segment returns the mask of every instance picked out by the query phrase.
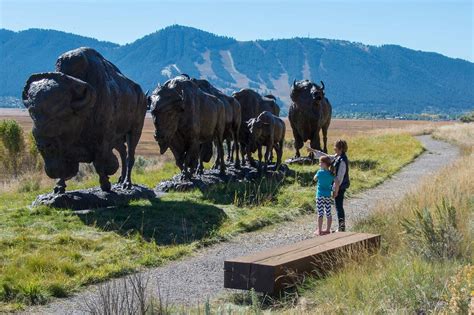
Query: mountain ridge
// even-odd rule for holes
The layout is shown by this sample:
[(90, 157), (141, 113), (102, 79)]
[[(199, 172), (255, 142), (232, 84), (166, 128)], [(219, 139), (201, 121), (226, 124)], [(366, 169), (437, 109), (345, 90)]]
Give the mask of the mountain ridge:
[(414, 50), (395, 45), (372, 46), (350, 41), (315, 38), (303, 38), (239, 41), (233, 38), (214, 34), (187, 26), (173, 25), (142, 37), (130, 43), (122, 45), (55, 30), (32, 29), (16, 32), (0, 28), (0, 96), (19, 96), (24, 83), (32, 72), (52, 71), (57, 57), (65, 51), (82, 46), (93, 47), (118, 66), (124, 74), (141, 84), (144, 90), (153, 89), (156, 84), (182, 72), (187, 73), (191, 76), (205, 78), (227, 93), (246, 87), (257, 89), (261, 93), (271, 93), (276, 95), (285, 114), (290, 103), (289, 92), (291, 81), (306, 78), (318, 82), (322, 80), (326, 83), (327, 94), (337, 112), (383, 112), (393, 114), (406, 114), (427, 112), (451, 114), (461, 113), (473, 108), (474, 92), (471, 86), (474, 81), (474, 63), (458, 58), (450, 58), (437, 53)]

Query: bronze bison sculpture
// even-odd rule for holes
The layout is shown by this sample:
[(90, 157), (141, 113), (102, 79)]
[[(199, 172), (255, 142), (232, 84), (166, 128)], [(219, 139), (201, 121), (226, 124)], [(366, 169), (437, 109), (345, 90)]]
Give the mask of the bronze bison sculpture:
[(216, 165), (220, 170), (221, 174), (225, 173), (225, 166), (223, 146), (223, 139), (226, 125), (224, 104), (216, 96), (203, 92), (187, 75), (181, 75), (165, 82), (163, 86), (158, 86), (148, 98), (155, 128), (155, 138), (160, 148), (160, 153), (164, 154), (169, 147), (175, 158), (176, 163), (185, 178), (190, 178), (197, 169), (201, 156), (201, 150), (209, 146), (209, 142), (214, 142), (217, 149)]
[(266, 147), (263, 164), (266, 171), (267, 164), (271, 162), (270, 155), (274, 148), (277, 154), (276, 169), (281, 164), (286, 127), (284, 121), (280, 118), (267, 111), (263, 111), (258, 117), (250, 119), (247, 123), (250, 135), (250, 144), (249, 142), (250, 151), (255, 152), (253, 151), (258, 150), (259, 168), (262, 164), (262, 146)]
[(242, 113), (241, 118), (240, 133), (239, 137), (242, 157), (242, 163), (245, 164), (245, 156), (251, 165), (255, 164), (251, 154), (252, 153), (249, 145), (250, 137), (250, 132), (247, 123), (251, 118), (255, 118), (260, 114), (265, 111), (267, 111), (279, 117), (280, 109), (276, 102), (276, 98), (272, 95), (267, 95), (263, 97), (255, 91), (251, 89), (243, 89), (237, 92), (234, 92), (232, 96), (240, 103)]
[(100, 186), (103, 191), (108, 191), (112, 188), (109, 179), (119, 168), (119, 163), (113, 152), (114, 148), (118, 150), (122, 165), (122, 170), (119, 182), (125, 188), (132, 188), (131, 171), (134, 164), (135, 149), (140, 138), (147, 107), (146, 97), (139, 85), (123, 75), (118, 68), (92, 48), (79, 48), (62, 54), (57, 60), (55, 72), (33, 74), (27, 81), (22, 94), (23, 102), (33, 120), (33, 135), (45, 163), (45, 171), (49, 177), (59, 179), (54, 191), (61, 194), (65, 191), (66, 181), (77, 174), (80, 162), (93, 163), (100, 180)]
[[(324, 92), (325, 87), (322, 81), (320, 86), (308, 80), (297, 81), (295, 80), (292, 86), (290, 95), (292, 102), (289, 109), (289, 119), (294, 135), (295, 156), (300, 158), (300, 151), (305, 141), (310, 140), (310, 144), (311, 148), (327, 152), (327, 133), (331, 121), (332, 111), (332, 107)], [(320, 138), (319, 134), (322, 129), (324, 147), (321, 148)]]

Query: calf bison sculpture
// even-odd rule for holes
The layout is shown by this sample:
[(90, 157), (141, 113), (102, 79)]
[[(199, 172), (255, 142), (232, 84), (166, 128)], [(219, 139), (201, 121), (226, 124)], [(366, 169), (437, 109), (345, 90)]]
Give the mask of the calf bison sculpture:
[(280, 109), (276, 102), (276, 98), (272, 95), (268, 95), (263, 97), (255, 91), (251, 89), (243, 89), (231, 95), (240, 103), (242, 113), (241, 118), (240, 133), (239, 138), (241, 147), (242, 161), (245, 165), (245, 155), (251, 165), (256, 165), (251, 155), (251, 151), (249, 146), (250, 134), (247, 123), (250, 119), (255, 118), (260, 114), (265, 111), (267, 111), (279, 117)]
[(262, 146), (266, 146), (266, 149), (264, 159), (264, 168), (266, 172), (267, 165), (270, 161), (270, 154), (274, 148), (277, 154), (276, 169), (281, 163), (283, 149), (284, 139), (286, 128), (283, 120), (268, 111), (263, 111), (257, 118), (253, 118), (248, 121), (247, 124), (250, 134), (250, 151), (258, 150), (259, 168), (262, 164)]
[[(225, 127), (224, 138), (227, 143), (228, 151), (227, 160), (233, 162), (234, 160), (233, 153), (235, 150), (235, 166), (240, 167), (239, 150), (239, 136), (241, 120), (241, 104), (233, 97), (226, 95), (210, 84), (207, 80), (201, 79), (191, 79), (201, 90), (218, 98), (224, 104), (225, 110)], [(231, 141), (233, 141), (233, 146), (231, 146)]]
[(289, 109), (289, 120), (292, 128), (295, 141), (295, 157), (299, 158), (301, 149), (305, 141), (310, 140), (310, 147), (321, 151), (321, 146), (319, 133), (322, 128), (324, 146), (323, 151), (327, 153), (327, 132), (331, 121), (332, 109), (330, 102), (325, 96), (324, 92), (325, 86), (321, 80), (321, 86), (307, 80), (298, 81), (294, 80), (290, 95), (292, 102)]
[(114, 174), (119, 168), (119, 163), (113, 152), (114, 147), (119, 152), (122, 164), (122, 171), (119, 181), (123, 188), (130, 189), (132, 185), (131, 172), (134, 162), (135, 150), (140, 138), (147, 108), (146, 97), (139, 85), (123, 75), (120, 70), (96, 51), (90, 48), (81, 48), (64, 53), (56, 62), (56, 72), (32, 74), (27, 81), (22, 94), (23, 102), (33, 120), (33, 135), (45, 163), (45, 171), (49, 177), (58, 179), (55, 189), (55, 193), (65, 193), (66, 181), (76, 175), (80, 162), (93, 163), (99, 178), (102, 191), (110, 191), (111, 187), (109, 176)]
[(164, 154), (169, 147), (175, 158), (176, 163), (185, 178), (190, 178), (198, 166), (198, 161), (201, 157), (200, 151), (209, 146), (208, 142), (214, 142), (218, 153), (216, 164), (220, 169), (221, 174), (225, 174), (225, 166), (223, 146), (223, 138), (226, 125), (224, 104), (216, 96), (203, 92), (187, 75), (181, 75), (167, 81), (164, 85), (156, 88), (148, 99), (155, 128), (155, 139), (159, 145), (161, 154)]

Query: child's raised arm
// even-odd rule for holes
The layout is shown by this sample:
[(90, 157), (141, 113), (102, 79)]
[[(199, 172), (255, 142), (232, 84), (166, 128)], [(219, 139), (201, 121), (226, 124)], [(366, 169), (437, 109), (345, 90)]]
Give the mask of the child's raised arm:
[(322, 156), (326, 156), (330, 158), (332, 162), (335, 158), (335, 155), (331, 155), (318, 150), (312, 148), (308, 146), (306, 146), (307, 151), (313, 153), (316, 159)]

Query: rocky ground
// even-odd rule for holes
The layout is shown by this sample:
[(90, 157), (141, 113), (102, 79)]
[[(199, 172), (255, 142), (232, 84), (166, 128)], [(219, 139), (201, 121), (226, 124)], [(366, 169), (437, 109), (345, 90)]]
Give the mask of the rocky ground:
[[(311, 237), (315, 227), (313, 215), (303, 216), (292, 222), (287, 222), (258, 231), (240, 235), (229, 241), (200, 250), (194, 255), (179, 261), (172, 262), (164, 266), (147, 270), (142, 274), (149, 279), (148, 288), (151, 294), (160, 295), (168, 303), (176, 304), (195, 305), (224, 294), (237, 291), (223, 289), (223, 263), (225, 259), (257, 252), (265, 249), (296, 242)], [(433, 175), (441, 168), (452, 163), (459, 153), (457, 147), (431, 138), (431, 136), (421, 136), (417, 138), (422, 142), (427, 151), (391, 178), (375, 188), (365, 191), (346, 201), (346, 213), (348, 229), (358, 220), (365, 217), (382, 204), (396, 202), (416, 187), (424, 177)], [(72, 313), (77, 314), (84, 313), (84, 301), (94, 299), (97, 294), (99, 285), (89, 287), (72, 297), (63, 299), (58, 299), (45, 306), (30, 308), (27, 313), (38, 313), (59, 314)]]
[(125, 189), (120, 185), (117, 184), (112, 186), (111, 191), (107, 192), (103, 191), (98, 187), (80, 190), (67, 191), (64, 193), (50, 193), (39, 195), (33, 203), (32, 206), (46, 205), (58, 208), (77, 210), (87, 210), (101, 208), (114, 207), (127, 205), (131, 200), (146, 199), (152, 199), (157, 197), (154, 191), (142, 185), (133, 185), (131, 189)]
[(246, 164), (237, 169), (232, 162), (227, 165), (225, 174), (221, 175), (218, 169), (205, 169), (201, 175), (194, 175), (189, 179), (184, 178), (182, 174), (175, 175), (172, 179), (163, 181), (156, 186), (155, 190), (158, 194), (160, 193), (172, 191), (186, 191), (196, 189), (205, 190), (216, 184), (232, 182), (246, 182), (253, 181), (264, 176), (278, 180), (282, 180), (285, 175), (289, 175), (293, 172), (287, 165), (283, 164), (278, 167), (274, 164), (268, 165), (265, 170), (263, 166), (259, 169), (259, 164), (257, 160), (255, 167)]

